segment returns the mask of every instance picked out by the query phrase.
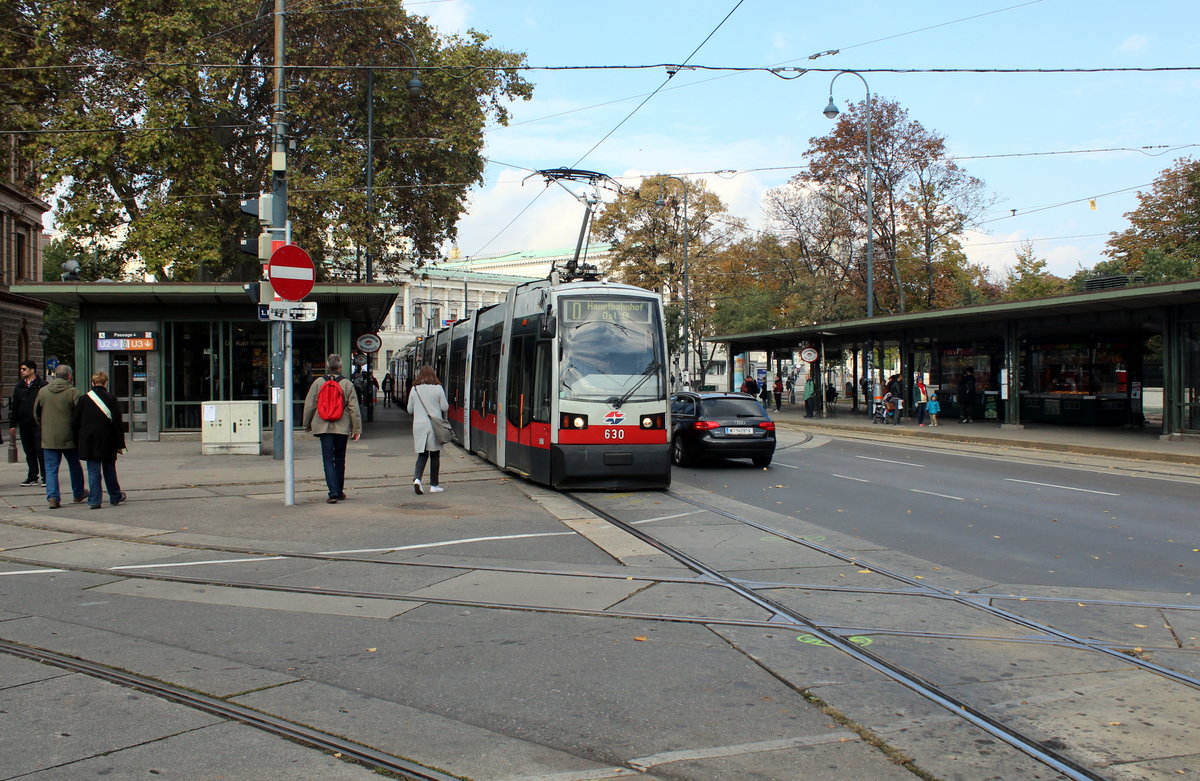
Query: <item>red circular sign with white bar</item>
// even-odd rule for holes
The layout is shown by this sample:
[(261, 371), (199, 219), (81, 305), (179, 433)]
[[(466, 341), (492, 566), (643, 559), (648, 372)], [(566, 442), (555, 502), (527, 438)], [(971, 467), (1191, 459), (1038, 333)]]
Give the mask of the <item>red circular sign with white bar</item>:
[(315, 266), (307, 252), (295, 245), (283, 245), (272, 252), (267, 268), (268, 278), (275, 294), (282, 299), (290, 301), (300, 301), (311, 292), (315, 281)]

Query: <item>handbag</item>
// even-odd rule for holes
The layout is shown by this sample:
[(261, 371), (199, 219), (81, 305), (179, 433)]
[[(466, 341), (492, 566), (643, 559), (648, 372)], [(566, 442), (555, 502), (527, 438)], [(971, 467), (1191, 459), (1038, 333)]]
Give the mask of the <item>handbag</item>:
[(417, 397), (419, 402), (429, 418), (434, 436), (439, 445), (446, 444), (453, 440), (454, 433), (450, 423), (443, 418), (430, 413), (422, 397), (414, 388), (414, 393), (417, 393)]

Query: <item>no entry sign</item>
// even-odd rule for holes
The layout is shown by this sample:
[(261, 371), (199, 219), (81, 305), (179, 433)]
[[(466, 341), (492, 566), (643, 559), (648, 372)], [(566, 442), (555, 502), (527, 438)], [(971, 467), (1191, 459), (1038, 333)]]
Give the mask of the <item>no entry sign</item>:
[(295, 245), (283, 245), (272, 252), (267, 268), (268, 278), (275, 293), (282, 299), (292, 301), (300, 301), (311, 292), (315, 279), (315, 270), (313, 262), (307, 252)]

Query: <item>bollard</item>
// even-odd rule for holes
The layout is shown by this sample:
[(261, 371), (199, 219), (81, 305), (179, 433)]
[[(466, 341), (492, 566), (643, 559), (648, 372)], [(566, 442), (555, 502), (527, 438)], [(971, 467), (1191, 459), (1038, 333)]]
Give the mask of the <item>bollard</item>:
[(18, 463), (18, 456), (16, 444), (16, 436), (10, 436), (8, 446), (8, 463)]

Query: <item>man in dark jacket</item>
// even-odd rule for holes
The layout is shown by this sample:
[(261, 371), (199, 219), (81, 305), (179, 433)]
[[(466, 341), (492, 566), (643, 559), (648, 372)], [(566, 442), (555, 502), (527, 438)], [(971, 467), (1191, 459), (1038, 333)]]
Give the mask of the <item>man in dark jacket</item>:
[(958, 403), (961, 415), (960, 423), (969, 423), (973, 422), (974, 407), (977, 399), (977, 387), (973, 367), (967, 365), (964, 369), (959, 382), (958, 391)]
[(54, 377), (39, 392), (34, 404), (34, 416), (41, 430), (41, 441), (46, 467), (45, 479), (47, 500), (50, 510), (61, 507), (61, 498), (59, 482), (59, 465), (63, 459), (67, 461), (74, 502), (83, 502), (86, 492), (82, 470), (72, 428), (74, 409), (81, 394), (73, 384), (73, 369), (64, 363), (55, 369)]
[(35, 361), (25, 360), (18, 365), (19, 378), (14, 388), (10, 403), (9, 436), (14, 439), (19, 433), (27, 464), (27, 476), (21, 486), (34, 486), (44, 481), (45, 471), (43, 454), (41, 449), (40, 434), (33, 413), (34, 403), (40, 388), (46, 385), (46, 381), (37, 375)]
[(92, 389), (80, 398), (74, 409), (72, 426), (80, 457), (86, 462), (88, 475), (88, 500), (90, 509), (100, 509), (102, 501), (104, 488), (108, 489), (110, 504), (115, 507), (127, 498), (119, 484), (116, 468), (118, 452), (125, 450), (125, 444), (122, 418), (117, 399), (107, 390), (108, 374), (98, 370), (91, 377)]

